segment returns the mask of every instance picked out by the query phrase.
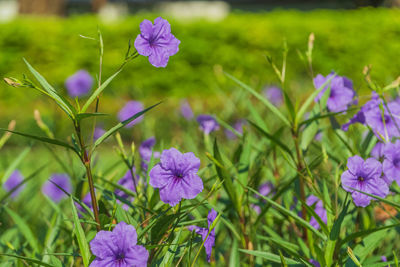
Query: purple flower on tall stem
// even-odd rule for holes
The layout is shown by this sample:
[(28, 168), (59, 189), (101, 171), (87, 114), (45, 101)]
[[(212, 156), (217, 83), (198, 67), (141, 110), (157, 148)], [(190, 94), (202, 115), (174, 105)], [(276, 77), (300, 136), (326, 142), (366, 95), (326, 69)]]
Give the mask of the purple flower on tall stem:
[[(59, 202), (63, 199), (68, 197), (68, 195), (64, 192), (71, 193), (72, 191), (72, 187), (69, 176), (66, 174), (60, 173), (56, 173), (51, 176), (45, 183), (42, 187), (42, 193), (49, 197), (51, 199), (55, 202)], [(59, 189), (62, 188), (63, 190)]]
[(200, 160), (191, 152), (185, 153), (183, 154), (174, 148), (172, 148), (163, 151), (161, 155), (160, 162), (152, 168), (149, 174), (150, 178), (149, 184), (155, 188), (159, 188), (160, 198), (164, 203), (174, 206), (180, 202), (182, 198), (187, 199), (194, 199), (203, 189), (203, 183), (201, 178), (197, 175), (200, 165)]
[[(242, 134), (243, 132), (243, 126), (245, 125), (246, 121), (241, 119), (242, 120), (238, 120), (233, 126), (234, 129), (238, 132)], [(230, 130), (226, 129), (225, 132), (226, 136), (230, 139), (235, 139), (236, 137), (236, 135)]]
[(345, 171), (341, 176), (342, 185), (343, 189), (351, 193), (354, 202), (356, 206), (364, 207), (368, 206), (373, 198), (360, 192), (354, 190), (350, 188), (356, 189), (360, 191), (375, 195), (383, 198), (387, 196), (389, 192), (388, 184), (381, 178), (382, 172), (382, 166), (380, 162), (373, 158), (369, 158), (365, 161), (359, 156), (354, 156), (349, 158), (348, 159), (347, 166), (348, 170)]
[(365, 113), (371, 109), (377, 106), (382, 102), (379, 98), (379, 96), (376, 92), (372, 92), (371, 100), (364, 104), (356, 114), (351, 118), (349, 122), (348, 122), (342, 126), (342, 130), (347, 131), (350, 125), (357, 123), (364, 124), (366, 123)]
[(375, 134), (379, 139), (384, 138), (388, 141), (393, 137), (400, 136), (400, 104), (394, 101), (387, 104), (387, 108), (383, 103), (376, 105), (364, 113), (365, 117), (366, 124), (371, 127)]
[(171, 27), (168, 21), (160, 17), (159, 17), (154, 20), (154, 26), (150, 20), (144, 20), (140, 25), (140, 29), (141, 33), (137, 37), (135, 41), (134, 45), (139, 54), (148, 57), (149, 61), (153, 66), (158, 67), (166, 67), (170, 56), (175, 55), (179, 50), (179, 46), (180, 42), (171, 32)]
[(152, 154), (153, 156), (153, 158), (159, 158), (160, 156), (160, 152), (154, 151), (156, 152), (153, 152), (153, 148), (155, 144), (156, 140), (155, 137), (151, 137), (144, 141), (143, 141), (139, 148), (139, 153), (142, 160), (141, 165), (143, 170), (146, 171), (147, 171), (148, 165), (151, 159)]
[(186, 120), (190, 120), (193, 119), (194, 115), (190, 105), (187, 100), (182, 100), (180, 106), (180, 111), (182, 115)]
[[(323, 202), (317, 197), (313, 195), (310, 195), (306, 200), (306, 204), (309, 206), (315, 205), (314, 211), (321, 219), (326, 225), (327, 222), (327, 212), (325, 208), (323, 206)], [(320, 226), (317, 220), (313, 217), (311, 217), (310, 221), (310, 225), (314, 227), (315, 229), (319, 229), (321, 227)]]
[[(274, 188), (273, 184), (271, 182), (267, 182), (262, 184), (261, 184), (258, 189), (258, 191), (261, 195), (266, 196), (267, 196), (271, 193)], [(260, 205), (252, 204), (251, 206), (255, 211), (258, 215), (259, 214), (261, 213), (261, 209)], [(255, 195), (255, 198), (259, 199), (260, 197), (259, 195)]]
[(213, 208), (209, 213), (207, 217), (208, 224), (208, 228), (203, 228), (196, 226), (189, 226), (188, 229), (190, 231), (194, 231), (202, 236), (203, 242), (205, 239), (204, 245), (206, 252), (208, 262), (210, 262), (211, 255), (212, 251), (212, 247), (216, 246), (215, 245), (215, 236), (216, 238), (215, 232), (215, 228), (210, 231), (211, 226), (218, 214)]
[[(353, 89), (353, 85), (351, 80), (346, 77), (342, 76), (334, 76), (331, 80), (318, 95), (315, 99), (316, 102), (320, 101), (326, 90), (330, 87), (330, 94), (327, 101), (327, 105), (328, 109), (332, 112), (338, 112), (347, 110), (347, 107), (353, 103), (354, 103), (354, 99), (355, 93)], [(325, 77), (319, 74), (314, 78), (314, 84), (317, 90), (318, 89), (323, 86), (324, 83), (334, 75), (334, 72)]]
[(128, 267), (132, 266), (139, 267), (143, 267), (147, 266), (149, 254), (145, 247), (137, 245), (137, 234), (135, 228), (131, 225), (126, 224), (126, 223), (122, 221), (116, 225), (112, 231), (99, 231), (90, 243), (90, 248), (92, 252), (96, 257), (89, 266), (94, 267)]
[(21, 191), (25, 188), (25, 184), (19, 185), (23, 182), (24, 178), (20, 171), (19, 170), (15, 170), (9, 177), (3, 185), (3, 188), (8, 192), (12, 191), (15, 187), (16, 189), (10, 194), (11, 198), (14, 198), (18, 196)]
[(385, 146), (384, 151), (383, 172), (385, 176), (385, 178), (389, 183), (389, 185), (395, 180), (400, 187), (400, 140), (397, 140), (394, 144), (392, 143), (387, 143)]
[[(129, 190), (133, 192), (137, 192), (136, 191), (135, 185), (133, 181), (132, 174), (133, 172), (136, 185), (137, 186), (139, 180), (139, 176), (135, 174), (136, 170), (133, 166), (132, 171), (132, 172), (128, 170), (125, 174), (118, 182), (118, 184)], [(115, 194), (121, 198), (125, 199), (128, 201), (132, 202), (134, 199), (134, 197), (128, 194), (124, 191), (119, 189), (115, 189)], [(122, 204), (124, 205), (122, 206), (124, 210), (128, 210), (129, 208), (130, 207), (126, 204)], [(121, 202), (118, 199), (117, 202)]]
[[(128, 101), (123, 108), (119, 111), (118, 116), (120, 122), (122, 122), (130, 118), (141, 111), (145, 109), (142, 103), (138, 101)], [(143, 114), (126, 125), (126, 127), (130, 128), (131, 127), (143, 120)]]
[(92, 87), (93, 83), (93, 79), (91, 75), (85, 70), (80, 70), (68, 78), (67, 79), (65, 83), (68, 93), (71, 97), (80, 97), (85, 95), (89, 93)]
[(263, 92), (265, 97), (274, 105), (277, 106), (279, 106), (283, 104), (283, 94), (281, 89), (277, 87), (273, 86), (266, 88)]
[(209, 115), (199, 115), (197, 118), (197, 122), (199, 123), (200, 127), (201, 130), (207, 135), (211, 133), (211, 132), (219, 129), (219, 125), (215, 118), (213, 116)]

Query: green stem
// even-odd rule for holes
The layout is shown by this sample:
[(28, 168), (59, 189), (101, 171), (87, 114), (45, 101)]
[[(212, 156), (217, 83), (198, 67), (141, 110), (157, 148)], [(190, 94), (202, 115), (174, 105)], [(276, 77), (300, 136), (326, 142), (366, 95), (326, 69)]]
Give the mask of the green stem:
[[(300, 197), (303, 203), (306, 203), (305, 190), (305, 186), (304, 182), (303, 171), (304, 167), (302, 161), (300, 146), (299, 145), (298, 133), (297, 129), (292, 131), (292, 135), (295, 145), (296, 154), (297, 160), (297, 170), (299, 177)], [(302, 207), (302, 219), (306, 220), (306, 208), (303, 204)], [(308, 237), (307, 228), (303, 227), (303, 235), (307, 241)]]
[(86, 169), (90, 192), (93, 211), (96, 223), (96, 227), (97, 231), (101, 231), (101, 227), (97, 202), (94, 186), (93, 178), (91, 168), (91, 161), (86, 150), (84, 142), (82, 136), (80, 127), (79, 122), (75, 124), (75, 129), (79, 140), (79, 144), (81, 149), (81, 160)]

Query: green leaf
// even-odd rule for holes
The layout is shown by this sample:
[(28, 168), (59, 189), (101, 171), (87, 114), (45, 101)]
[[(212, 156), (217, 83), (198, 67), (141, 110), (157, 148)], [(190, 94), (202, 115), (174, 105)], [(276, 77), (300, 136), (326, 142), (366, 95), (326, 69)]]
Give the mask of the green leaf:
[(162, 103), (163, 102), (160, 102), (156, 104), (149, 107), (135, 114), (128, 119), (124, 121), (119, 123), (105, 133), (99, 138), (96, 141), (93, 145), (91, 152), (92, 151), (93, 152), (97, 146), (101, 144), (103, 142), (109, 137), (116, 132), (135, 119), (139, 117), (148, 111), (152, 109)]
[(233, 240), (229, 261), (229, 267), (240, 267), (240, 260), (238, 250), (238, 241), (235, 239), (233, 239)]
[(72, 209), (74, 224), (74, 231), (77, 238), (78, 243), (82, 258), (85, 267), (89, 266), (89, 262), (91, 255), (86, 237), (79, 220), (76, 208), (72, 197), (70, 197), (70, 201)]
[(0, 204), (1, 203), (10, 196), (24, 184), (35, 177), (38, 174), (45, 169), (48, 165), (48, 163), (46, 163), (41, 166), (28, 176), (20, 183), (12, 189), (5, 194), (0, 200)]
[(40, 266), (49, 267), (55, 267), (55, 265), (51, 265), (43, 262), (39, 260), (26, 257), (23, 256), (10, 254), (0, 253), (0, 256), (11, 257), (15, 258), (28, 262), (28, 263), (37, 264)]
[(182, 233), (183, 227), (181, 227), (179, 232), (173, 241), (171, 246), (169, 246), (163, 258), (163, 260), (159, 266), (161, 267), (172, 266), (172, 263), (175, 256), (178, 253), (179, 239)]
[(214, 157), (216, 170), (221, 181), (225, 190), (233, 204), (235, 209), (239, 215), (240, 213), (241, 208), (239, 205), (239, 200), (237, 196), (235, 188), (233, 184), (233, 181), (231, 176), (226, 169), (223, 164), (223, 162), (218, 146), (216, 138), (214, 141)]
[(322, 220), (316, 213), (313, 208), (306, 204), (306, 202), (305, 202), (299, 198), (299, 200), (301, 203), (306, 209), (309, 214), (315, 218), (317, 222), (320, 226), (324, 233), (327, 235), (329, 234), (329, 230), (328, 230), (327, 226)]
[[(268, 252), (252, 250), (240, 249), (238, 249), (240, 252), (255, 256), (256, 257), (260, 257), (268, 261), (277, 263), (281, 263), (281, 257), (278, 255)], [(302, 262), (298, 261), (288, 258), (284, 258), (287, 264), (302, 264)]]
[(248, 120), (249, 123), (261, 133), (266, 137), (272, 141), (274, 143), (280, 147), (289, 154), (289, 155), (293, 160), (294, 158), (290, 149), (277, 138), (273, 135), (270, 134), (264, 130), (262, 128), (251, 121)]
[(31, 66), (26, 59), (23, 59), (31, 73), (32, 73), (50, 97), (64, 110), (69, 117), (73, 118), (76, 113), (76, 111), (74, 107), (61, 95), (57, 93), (55, 89), (46, 81), (46, 79)]
[(400, 223), (397, 224), (389, 225), (377, 228), (370, 229), (361, 231), (348, 235), (342, 240), (340, 241), (339, 246), (340, 247), (353, 240), (359, 237), (364, 237), (370, 234), (380, 231), (388, 229), (394, 227), (400, 227)]
[(274, 201), (263, 195), (258, 192), (252, 188), (248, 186), (246, 188), (256, 194), (261, 198), (265, 200), (275, 208), (279, 211), (285, 215), (292, 217), (297, 223), (308, 229), (323, 240), (325, 240), (328, 238), (323, 234), (321, 233), (312, 226), (306, 221), (290, 210), (287, 209), (282, 206)]
[(104, 116), (108, 116), (108, 114), (104, 113), (80, 113), (76, 115), (76, 120), (80, 121), (87, 118), (94, 117)]
[(8, 130), (9, 129), (0, 128), (0, 131), (5, 131), (10, 132), (14, 134), (37, 140), (42, 142), (60, 146), (67, 148), (72, 150), (79, 155), (79, 152), (75, 150), (75, 148), (68, 144), (62, 141), (56, 139), (52, 139), (45, 137), (33, 135), (28, 134), (20, 132)]
[(291, 125), (288, 119), (280, 112), (278, 108), (273, 105), (269, 100), (254, 90), (254, 89), (247, 85), (242, 82), (233, 76), (225, 72), (225, 75), (244, 89), (250, 93), (258, 99), (272, 112), (283, 122), (288, 126), (290, 126)]
[(32, 248), (36, 253), (40, 253), (40, 247), (38, 241), (26, 222), (16, 213), (10, 209), (6, 207), (4, 207), (4, 208), (9, 215), (13, 220), (15, 224), (19, 229)]
[(95, 90), (93, 94), (92, 94), (84, 105), (81, 110), (82, 113), (86, 112), (86, 111), (90, 105), (101, 93), (108, 85), (122, 70), (122, 68), (120, 68), (120, 69), (105, 81), (100, 87)]
[(12, 173), (22, 161), (24, 159), (31, 149), (31, 147), (28, 147), (24, 149), (13, 161), (6, 170), (4, 174), (0, 180), (0, 184), (2, 184), (2, 181), (6, 181)]

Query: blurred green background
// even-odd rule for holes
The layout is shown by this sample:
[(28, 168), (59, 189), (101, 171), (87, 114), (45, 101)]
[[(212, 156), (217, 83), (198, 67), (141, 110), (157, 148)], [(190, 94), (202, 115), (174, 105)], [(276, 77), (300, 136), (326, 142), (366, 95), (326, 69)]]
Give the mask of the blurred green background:
[[(319, 73), (326, 75), (333, 70), (352, 79), (359, 94), (367, 94), (362, 72), (364, 65), (372, 64), (372, 77), (380, 83), (387, 84), (399, 75), (400, 63), (397, 59), (400, 51), (400, 11), (395, 9), (364, 8), (356, 10), (315, 10), (311, 11), (283, 10), (257, 13), (233, 12), (222, 20), (213, 22), (205, 19), (181, 20), (163, 16), (171, 22), (173, 34), (181, 41), (179, 53), (171, 58), (166, 69), (153, 67), (145, 57), (140, 57), (131, 62), (106, 90), (100, 102), (100, 111), (111, 114), (101, 122), (106, 129), (117, 122), (116, 115), (125, 102), (132, 99), (144, 102), (146, 106), (165, 100), (162, 105), (147, 115), (148, 119), (141, 128), (173, 138), (181, 99), (186, 97), (196, 113), (229, 114), (228, 108), (240, 115), (240, 105), (228, 107), (224, 98), (239, 89), (223, 75), (223, 71), (229, 72), (258, 90), (278, 82), (265, 56), (270, 54), (277, 65), (281, 65), (281, 52), (285, 39), (289, 49), (287, 68), (287, 80), (292, 99), (299, 101), (313, 89), (312, 80), (303, 62), (298, 55), (298, 51), (306, 51), (309, 33), (315, 33), (313, 60), (314, 76)], [(138, 13), (106, 24), (94, 15), (63, 17), (22, 17), (0, 24), (0, 77), (22, 78), (23, 74), (30, 76), (22, 58), (26, 58), (55, 88), (65, 94), (64, 81), (78, 69), (87, 69), (95, 79), (98, 71), (98, 47), (96, 42), (79, 36), (97, 37), (97, 28), (101, 30), (104, 40), (103, 80), (113, 74), (121, 63), (126, 51), (129, 39), (134, 40), (139, 32), (139, 24), (144, 18), (152, 20), (161, 14), (149, 13)], [(42, 134), (33, 117), (33, 110), (38, 109), (46, 122), (59, 138), (63, 138), (69, 134), (67, 121), (51, 101), (32, 89), (14, 88), (0, 83), (0, 125), (5, 128), (11, 119), (17, 120), (16, 130)], [(22, 138), (11, 138), (9, 145), (19, 142)], [(131, 136), (131, 130), (125, 134)]]

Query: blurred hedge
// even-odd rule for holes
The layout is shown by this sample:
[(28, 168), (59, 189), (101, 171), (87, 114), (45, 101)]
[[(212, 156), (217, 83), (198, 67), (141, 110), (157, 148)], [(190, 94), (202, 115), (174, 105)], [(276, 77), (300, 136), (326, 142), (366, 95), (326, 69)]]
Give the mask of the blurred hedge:
[[(168, 18), (172, 25), (172, 30), (176, 37), (181, 40), (180, 52), (171, 58), (167, 69), (157, 69), (151, 66), (146, 58), (140, 57), (128, 66), (106, 91), (104, 103), (107, 111), (115, 111), (125, 102), (121, 99), (135, 98), (140, 100), (159, 99), (167, 97), (191, 97), (209, 101), (207, 105), (218, 106), (221, 101), (213, 95), (220, 89), (227, 90), (232, 86), (221, 74), (222, 69), (234, 74), (257, 88), (277, 82), (265, 58), (265, 54), (271, 54), (280, 64), (282, 43), (285, 38), (289, 46), (288, 71), (288, 79), (294, 91), (310, 90), (311, 83), (303, 64), (299, 58), (295, 49), (306, 50), (308, 35), (313, 31), (316, 36), (314, 55), (314, 71), (325, 74), (334, 70), (353, 79), (357, 89), (363, 86), (361, 71), (366, 64), (373, 64), (372, 76), (382, 83), (389, 82), (400, 74), (400, 18), (400, 11), (383, 9), (365, 9), (348, 11), (332, 11), (320, 10), (309, 12), (279, 10), (267, 13), (235, 13), (220, 22), (198, 21), (181, 21)], [(22, 73), (29, 73), (21, 60), (23, 56), (54, 85), (61, 90), (65, 79), (77, 70), (83, 68), (87, 69), (95, 76), (98, 69), (98, 50), (95, 42), (78, 36), (81, 35), (96, 37), (98, 27), (102, 30), (105, 46), (103, 79), (112, 74), (119, 65), (126, 51), (128, 40), (135, 38), (139, 31), (139, 24), (144, 18), (153, 19), (157, 16), (153, 14), (140, 14), (111, 24), (104, 24), (95, 17), (90, 16), (65, 18), (21, 18), (5, 24), (0, 24), (0, 77), (21, 77)], [(26, 115), (25, 111), (31, 114), (33, 107), (48, 107), (47, 100), (38, 97), (37, 93), (8, 87), (1, 83), (0, 88), (0, 120), (2, 127), (11, 118), (23, 119)], [(306, 82), (307, 88), (302, 87)]]

